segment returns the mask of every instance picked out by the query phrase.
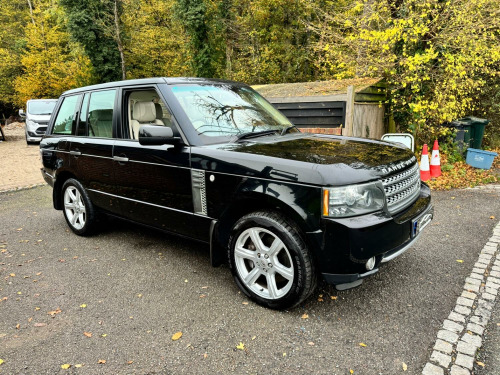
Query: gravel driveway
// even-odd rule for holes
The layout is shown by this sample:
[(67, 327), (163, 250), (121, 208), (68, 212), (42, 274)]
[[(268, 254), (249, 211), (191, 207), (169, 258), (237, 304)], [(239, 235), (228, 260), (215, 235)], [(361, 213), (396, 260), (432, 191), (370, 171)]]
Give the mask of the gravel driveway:
[(0, 192), (2, 191), (42, 184), (44, 183), (40, 170), (39, 151), (38, 145), (26, 145), (24, 123), (13, 123), (4, 127), (4, 132), (6, 137), (6, 141), (0, 142)]

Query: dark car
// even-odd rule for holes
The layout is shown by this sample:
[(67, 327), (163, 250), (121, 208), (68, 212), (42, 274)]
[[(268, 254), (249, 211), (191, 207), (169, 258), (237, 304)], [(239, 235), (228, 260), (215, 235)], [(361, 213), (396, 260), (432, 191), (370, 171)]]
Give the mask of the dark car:
[(364, 278), (377, 272), (382, 264), (394, 258), (412, 246), (433, 215), (429, 188), (420, 181), (418, 163), (411, 151), (395, 144), (373, 140), (301, 133), (278, 111), (250, 87), (234, 82), (193, 78), (156, 78), (109, 83), (67, 91), (60, 97), (41, 145), (44, 178), (53, 188), (53, 207), (63, 211), (68, 225), (77, 235), (86, 235), (94, 230), (100, 214), (113, 215), (209, 244), (211, 263), (215, 266), (227, 261), (237, 284), (245, 294), (260, 304), (277, 309), (289, 308), (303, 302), (313, 291), (319, 277), (341, 289), (358, 286)]

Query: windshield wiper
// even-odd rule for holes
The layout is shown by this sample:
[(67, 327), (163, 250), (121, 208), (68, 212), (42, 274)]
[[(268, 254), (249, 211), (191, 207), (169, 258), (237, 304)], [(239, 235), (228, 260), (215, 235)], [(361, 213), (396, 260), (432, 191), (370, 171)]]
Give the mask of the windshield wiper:
[(239, 140), (251, 138), (258, 137), (266, 135), (276, 134), (280, 131), (276, 130), (263, 130), (265, 131), (253, 132), (248, 132), (242, 133), (238, 135), (235, 141), (239, 141)]
[(291, 130), (295, 128), (296, 129), (297, 129), (295, 125), (290, 125), (292, 126), (289, 126), (285, 128), (281, 131), (281, 136), (285, 135), (286, 134)]

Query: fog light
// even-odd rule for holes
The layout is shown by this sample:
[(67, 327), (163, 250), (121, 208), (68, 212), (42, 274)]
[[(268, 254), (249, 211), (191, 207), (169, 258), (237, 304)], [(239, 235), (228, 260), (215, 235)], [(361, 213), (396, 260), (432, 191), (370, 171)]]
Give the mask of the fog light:
[(375, 257), (370, 258), (365, 264), (366, 270), (370, 271), (374, 268), (376, 260)]

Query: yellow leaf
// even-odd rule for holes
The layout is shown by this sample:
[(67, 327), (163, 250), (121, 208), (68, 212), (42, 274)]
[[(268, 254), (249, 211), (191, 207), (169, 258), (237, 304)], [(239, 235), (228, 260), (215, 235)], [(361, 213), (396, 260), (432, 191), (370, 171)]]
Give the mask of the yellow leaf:
[(105, 364), (106, 362), (107, 361), (103, 359), (99, 359), (98, 362), (98, 364)]
[(86, 304), (82, 304), (81, 303), (80, 308), (85, 308), (88, 306)]
[(59, 308), (55, 309), (57, 310), (50, 311), (46, 314), (53, 316), (51, 317), (55, 317), (55, 315), (61, 313), (62, 310)]
[(13, 272), (12, 274), (11, 272), (10, 277), (15, 277), (16, 276)]
[(175, 341), (176, 341), (181, 338), (183, 334), (182, 335), (182, 331), (181, 333), (180, 331), (176, 333), (172, 336), (172, 340)]
[(482, 367), (485, 367), (485, 364), (483, 362), (477, 361), (476, 362), (477, 364)]
[(102, 334), (101, 337), (106, 337), (108, 335), (106, 334)]
[(286, 352), (284, 352), (283, 355), (283, 357), (286, 357)]
[(303, 319), (308, 319), (309, 317), (309, 315), (305, 313), (300, 317)]
[(402, 365), (403, 371), (407, 371), (407, 364), (403, 362)]
[(84, 365), (82, 364), (75, 364), (74, 368), (75, 367), (76, 368), (80, 368)]
[(332, 301), (333, 300), (337, 300), (338, 297), (336, 296), (331, 296)]
[(4, 362), (4, 360), (2, 359), (0, 359), (0, 364), (1, 366)]
[(460, 259), (455, 260), (459, 263), (463, 263), (464, 261)]
[(60, 368), (65, 369), (69, 369), (71, 366), (71, 364), (64, 364), (60, 366), (62, 367)]
[(256, 339), (256, 336), (253, 336), (251, 339), (252, 341)]
[(494, 220), (495, 218), (495, 216), (490, 216), (490, 219)]
[(354, 371), (351, 369), (349, 370), (350, 374), (354, 374)]
[(366, 347), (367, 345), (363, 343), (359, 343), (360, 346), (362, 347)]
[(241, 342), (235, 347), (239, 350), (244, 350), (245, 348), (245, 344)]

